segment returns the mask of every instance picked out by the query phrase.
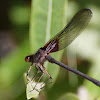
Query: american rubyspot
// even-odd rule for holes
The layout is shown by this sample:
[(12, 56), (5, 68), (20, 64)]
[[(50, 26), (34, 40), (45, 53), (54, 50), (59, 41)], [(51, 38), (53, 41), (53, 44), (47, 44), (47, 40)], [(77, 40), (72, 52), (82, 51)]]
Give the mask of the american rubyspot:
[(92, 13), (90, 9), (84, 9), (80, 11), (72, 18), (72, 19), (65, 27), (64, 29), (51, 39), (43, 46), (45, 47), (42, 47), (33, 55), (26, 56), (25, 60), (26, 62), (30, 62), (32, 63), (27, 73), (27, 77), (31, 69), (33, 64), (35, 64), (35, 66), (37, 70), (37, 72), (33, 78), (35, 79), (35, 77), (41, 70), (42, 74), (39, 78), (37, 83), (41, 80), (42, 76), (46, 73), (49, 77), (48, 81), (50, 78), (52, 84), (53, 80), (49, 73), (47, 71), (44, 66), (44, 62), (47, 60), (52, 63), (54, 63), (74, 73), (76, 73), (76, 74), (81, 76), (92, 82), (98, 86), (100, 86), (100, 82), (95, 79), (92, 78), (87, 75), (72, 68), (67, 66), (67, 65), (64, 64), (55, 60), (55, 59), (50, 56), (50, 53), (56, 52), (63, 49), (71, 43), (85, 28), (88, 24), (92, 16)]

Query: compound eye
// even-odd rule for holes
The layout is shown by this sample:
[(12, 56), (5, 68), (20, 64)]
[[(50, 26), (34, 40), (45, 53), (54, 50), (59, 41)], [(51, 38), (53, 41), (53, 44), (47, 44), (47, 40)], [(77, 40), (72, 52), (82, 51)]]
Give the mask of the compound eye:
[(25, 59), (26, 62), (29, 62), (30, 58), (28, 55)]

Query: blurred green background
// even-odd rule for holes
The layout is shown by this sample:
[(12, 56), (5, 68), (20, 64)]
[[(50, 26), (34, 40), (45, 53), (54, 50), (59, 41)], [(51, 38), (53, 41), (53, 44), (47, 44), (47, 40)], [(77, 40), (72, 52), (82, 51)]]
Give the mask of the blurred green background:
[[(52, 37), (56, 34), (63, 29), (63, 28), (70, 20), (74, 15), (75, 13), (84, 8), (88, 8), (92, 10), (93, 15), (91, 20), (88, 26), (76, 40), (67, 48), (61, 51), (51, 54), (54, 58), (66, 64), (71, 67), (75, 68), (80, 71), (100, 81), (100, 31), (100, 1), (98, 0), (18, 0), (10, 0), (12, 1), (6, 0), (2, 0), (0, 4), (0, 100), (26, 100), (26, 88), (23, 74), (29, 69), (30, 63), (26, 63), (25, 60), (25, 56), (32, 54), (41, 47)], [(100, 88), (85, 79), (82, 78), (54, 64), (49, 64), (51, 63), (46, 62), (45, 66), (48, 71), (54, 80), (54, 82), (52, 85), (48, 86), (42, 91), (41, 92), (39, 96), (36, 100), (100, 100)], [(33, 68), (33, 74), (35, 69), (36, 68)], [(46, 75), (45, 74), (44, 79), (46, 79)]]

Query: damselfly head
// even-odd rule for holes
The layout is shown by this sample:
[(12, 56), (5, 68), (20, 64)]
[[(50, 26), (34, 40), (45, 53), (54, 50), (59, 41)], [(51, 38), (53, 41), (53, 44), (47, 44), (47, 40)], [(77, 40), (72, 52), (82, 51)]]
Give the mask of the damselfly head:
[(30, 62), (30, 56), (26, 56), (25, 59), (26, 62)]
[(33, 55), (29, 55), (25, 57), (25, 61), (28, 62), (32, 62), (33, 64), (34, 60), (34, 53)]

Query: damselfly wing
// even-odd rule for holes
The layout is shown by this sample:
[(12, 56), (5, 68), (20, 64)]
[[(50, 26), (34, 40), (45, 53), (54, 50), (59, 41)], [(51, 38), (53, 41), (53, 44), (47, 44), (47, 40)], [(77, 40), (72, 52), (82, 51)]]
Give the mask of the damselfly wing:
[(50, 40), (50, 41), (45, 44), (44, 48), (46, 49), (47, 53), (50, 53), (55, 52), (61, 50), (67, 46), (81, 33), (85, 28), (89, 22), (92, 16), (92, 13), (90, 9), (83, 9), (83, 10), (77, 13), (72, 19), (65, 27), (64, 29), (51, 39)]

